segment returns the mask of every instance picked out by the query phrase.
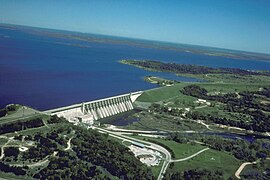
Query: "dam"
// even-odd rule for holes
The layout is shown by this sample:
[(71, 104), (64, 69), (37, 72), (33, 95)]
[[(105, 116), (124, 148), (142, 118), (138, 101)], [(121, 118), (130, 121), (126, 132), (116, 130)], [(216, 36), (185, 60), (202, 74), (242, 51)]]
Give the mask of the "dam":
[(52, 115), (56, 115), (59, 117), (63, 117), (67, 119), (68, 121), (72, 122), (76, 122), (78, 121), (89, 124), (93, 124), (95, 120), (97, 120), (115, 115), (124, 112), (134, 109), (134, 108), (133, 104), (138, 97), (144, 92), (142, 91), (137, 91), (139, 92), (135, 92), (116, 96), (106, 98), (87, 102), (83, 102), (81, 103), (68, 106), (45, 111), (45, 113)]

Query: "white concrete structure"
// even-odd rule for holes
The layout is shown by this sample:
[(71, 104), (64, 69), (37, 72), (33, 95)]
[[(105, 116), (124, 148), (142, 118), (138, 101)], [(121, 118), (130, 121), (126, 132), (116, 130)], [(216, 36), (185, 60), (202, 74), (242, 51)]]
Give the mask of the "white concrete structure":
[(91, 125), (94, 124), (94, 118), (92, 114), (88, 114), (81, 116), (77, 117), (79, 121), (80, 122)]
[(133, 104), (138, 97), (143, 93), (143, 91), (139, 91), (137, 92), (131, 93), (102, 99), (98, 100), (91, 101), (60, 108), (55, 109), (46, 111), (44, 112), (53, 115), (57, 115), (57, 116), (66, 118), (68, 121), (76, 123), (80, 121), (84, 123), (91, 124), (93, 124), (95, 119), (96, 120), (114, 115), (134, 109)]
[(148, 166), (155, 166), (159, 165), (160, 161), (162, 157), (161, 153), (152, 149), (151, 149), (144, 147), (139, 147), (134, 145), (130, 145), (129, 147), (132, 152), (134, 153), (135, 157), (137, 157), (140, 161)]

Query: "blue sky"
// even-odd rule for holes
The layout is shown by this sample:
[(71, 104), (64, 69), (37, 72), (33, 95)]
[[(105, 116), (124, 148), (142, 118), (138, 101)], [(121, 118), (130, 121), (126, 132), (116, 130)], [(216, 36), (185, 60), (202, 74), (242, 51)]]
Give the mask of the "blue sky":
[(25, 25), (85, 32), (147, 39), (208, 46), (257, 52), (270, 53), (270, 0), (109, 0), (97, 0), (95, 1), (87, 0), (6, 0), (0, 0), (0, 22), (5, 23)]

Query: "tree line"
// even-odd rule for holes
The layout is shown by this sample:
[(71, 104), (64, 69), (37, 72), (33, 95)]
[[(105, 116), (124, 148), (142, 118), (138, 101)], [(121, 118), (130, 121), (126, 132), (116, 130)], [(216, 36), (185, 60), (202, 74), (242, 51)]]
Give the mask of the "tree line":
[(127, 64), (156, 71), (169, 72), (181, 74), (215, 74), (219, 73), (226, 74), (249, 75), (263, 75), (270, 76), (270, 72), (258, 72), (245, 70), (238, 68), (215, 68), (204, 66), (193, 65), (187, 64), (167, 63), (162, 62), (158, 61), (154, 61), (148, 60), (150, 61), (140, 60), (124, 60), (123, 62)]
[(0, 117), (2, 117), (6, 116), (9, 112), (13, 112), (17, 110), (19, 106), (17, 105), (11, 104), (13, 105), (9, 105), (2, 109), (0, 109)]
[(13, 122), (2, 124), (0, 124), (0, 134), (11, 133), (15, 132), (16, 131), (20, 131), (24, 130), (28, 128), (34, 128), (43, 126), (44, 124), (41, 118), (36, 118), (27, 120)]

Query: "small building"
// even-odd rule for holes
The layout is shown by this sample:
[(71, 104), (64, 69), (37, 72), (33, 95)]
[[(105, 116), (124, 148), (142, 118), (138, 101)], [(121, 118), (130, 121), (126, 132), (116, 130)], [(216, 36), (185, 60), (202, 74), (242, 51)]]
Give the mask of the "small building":
[(132, 144), (135, 146), (142, 148), (146, 147), (145, 146), (144, 144), (138, 142), (132, 141)]

